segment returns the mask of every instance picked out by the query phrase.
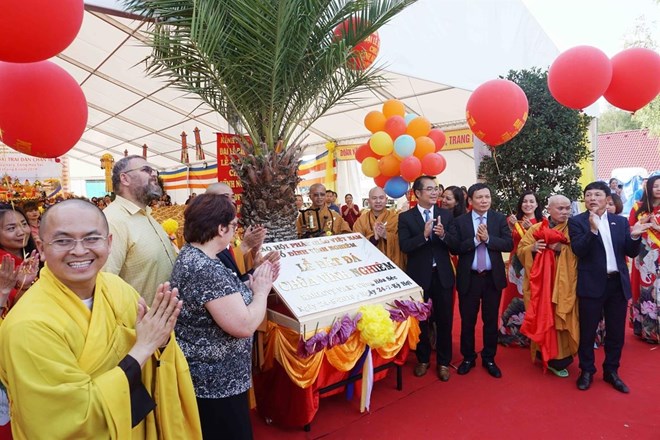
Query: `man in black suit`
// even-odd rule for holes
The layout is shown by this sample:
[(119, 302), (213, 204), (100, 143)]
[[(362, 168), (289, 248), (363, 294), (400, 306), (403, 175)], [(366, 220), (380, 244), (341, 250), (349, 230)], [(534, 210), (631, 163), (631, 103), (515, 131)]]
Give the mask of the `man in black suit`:
[(413, 189), (418, 201), (417, 206), (399, 215), (398, 234), (400, 249), (407, 254), (408, 259), (406, 273), (424, 290), (424, 300), (432, 299), (432, 315), (429, 320), (420, 322), (421, 335), (416, 351), (418, 362), (414, 370), (415, 376), (422, 376), (426, 373), (430, 363), (431, 346), (429, 339), (429, 331), (430, 323), (435, 322), (437, 329), (436, 349), (437, 359), (437, 373), (440, 380), (445, 382), (449, 380), (449, 366), (452, 359), (453, 289), (455, 279), (449, 256), (449, 247), (446, 241), (451, 239), (444, 233), (452, 216), (450, 212), (435, 206), (439, 195), (439, 187), (431, 176), (421, 176), (414, 181)]
[(635, 224), (631, 230), (627, 220), (623, 217), (606, 213), (607, 197), (611, 194), (609, 186), (604, 182), (592, 182), (585, 187), (584, 194), (585, 207), (589, 210), (568, 220), (568, 224), (572, 250), (578, 258), (577, 294), (579, 301), (580, 337), (578, 352), (581, 373), (577, 381), (578, 390), (587, 390), (591, 385), (596, 370), (594, 362), (594, 344), (597, 326), (604, 312), (606, 329), (605, 344), (605, 359), (603, 363), (604, 380), (612, 385), (618, 391), (628, 393), (629, 389), (617, 374), (625, 335), (625, 325), (628, 301), (631, 297), (630, 280), (625, 257), (635, 257), (639, 252), (641, 234), (651, 226), (648, 218)]
[(511, 232), (504, 215), (491, 210), (491, 193), (487, 184), (477, 183), (468, 188), (468, 197), (472, 205), (472, 211), (458, 217), (451, 223), (449, 233), (455, 246), (452, 250), (459, 258), (457, 273), (457, 286), (461, 319), (461, 334), (460, 341), (463, 360), (458, 369), (458, 375), (467, 374), (476, 364), (475, 339), (475, 327), (480, 305), (482, 314), (483, 330), (483, 349), (481, 353), (482, 363), (490, 375), (496, 378), (501, 378), (501, 371), (495, 363), (498, 335), (498, 314), (502, 290), (507, 284), (504, 264), (501, 253), (511, 251), (513, 247)]

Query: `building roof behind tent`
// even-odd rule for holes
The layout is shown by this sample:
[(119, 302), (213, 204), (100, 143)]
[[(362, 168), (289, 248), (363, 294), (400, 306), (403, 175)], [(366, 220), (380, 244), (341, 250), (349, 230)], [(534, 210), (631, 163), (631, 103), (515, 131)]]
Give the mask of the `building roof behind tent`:
[[(304, 142), (311, 153), (321, 149), (329, 139), (342, 143), (363, 142), (370, 135), (362, 123), (368, 111), (379, 109), (386, 99), (395, 98), (402, 100), (410, 112), (422, 115), (440, 127), (465, 126), (464, 108), (471, 91), (484, 81), (506, 75), (509, 69), (547, 67), (559, 52), (520, 0), (494, 2), (487, 0), (458, 1), (454, 0), (419, 0), (380, 30), (381, 54), (377, 62), (385, 67), (389, 84), (383, 88), (362, 93), (349, 103), (335, 107), (311, 127)], [(89, 120), (82, 138), (69, 154), (74, 169), (76, 160), (94, 165), (100, 176), (99, 157), (108, 152), (118, 160), (126, 149), (129, 154), (142, 154), (142, 144), (148, 144), (148, 160), (162, 168), (180, 167), (181, 131), (187, 132), (188, 147), (194, 145), (193, 127), (200, 128), (204, 150), (209, 161), (215, 161), (215, 132), (228, 132), (227, 122), (198, 98), (146, 75), (143, 61), (151, 52), (145, 44), (145, 23), (127, 14), (118, 0), (87, 0), (82, 29), (71, 46), (53, 60), (68, 71), (81, 84), (89, 104)], [(194, 151), (190, 150), (190, 159), (194, 161)]]
[(660, 138), (649, 135), (648, 130), (631, 130), (601, 134), (598, 135), (596, 159), (597, 178), (604, 180), (611, 179), (613, 170), (624, 168), (643, 168), (650, 173), (660, 170)]

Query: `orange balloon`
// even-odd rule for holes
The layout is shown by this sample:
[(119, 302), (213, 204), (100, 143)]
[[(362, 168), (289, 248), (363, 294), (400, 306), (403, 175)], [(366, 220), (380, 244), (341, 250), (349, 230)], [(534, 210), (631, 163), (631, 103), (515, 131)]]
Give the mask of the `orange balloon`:
[(378, 166), (381, 174), (387, 176), (394, 176), (399, 175), (400, 171), (400, 166), (401, 162), (396, 157), (394, 154), (391, 154), (380, 158)]
[(436, 146), (434, 142), (431, 138), (425, 136), (421, 136), (415, 139), (416, 147), (415, 146), (414, 156), (421, 160), (428, 154), (436, 152)]
[(391, 116), (395, 116), (397, 115), (403, 117), (405, 116), (405, 108), (404, 104), (400, 101), (395, 99), (390, 99), (383, 103), (383, 113), (386, 118), (390, 118)]
[(365, 126), (370, 132), (375, 133), (379, 131), (385, 131), (385, 124), (387, 119), (382, 112), (378, 111), (371, 111), (365, 116), (364, 121)]
[(422, 136), (427, 136), (431, 129), (431, 125), (428, 119), (421, 117), (416, 117), (409, 122), (407, 129), (407, 134), (408, 134), (415, 138)]

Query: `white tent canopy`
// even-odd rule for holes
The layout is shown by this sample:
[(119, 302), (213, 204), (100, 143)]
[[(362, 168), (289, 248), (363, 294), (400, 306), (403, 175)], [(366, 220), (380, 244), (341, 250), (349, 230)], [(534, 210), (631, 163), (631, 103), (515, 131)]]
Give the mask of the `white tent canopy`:
[[(507, 73), (509, 69), (548, 67), (559, 52), (520, 0), (420, 0), (380, 30), (381, 48), (377, 62), (384, 66), (390, 83), (382, 89), (364, 93), (350, 104), (337, 106), (313, 125), (305, 141), (311, 154), (322, 149), (325, 142), (362, 143), (370, 135), (362, 123), (366, 113), (379, 107), (388, 98), (402, 99), (410, 112), (422, 115), (440, 127), (465, 127), (464, 112), (469, 93), (481, 83)], [(192, 129), (199, 127), (207, 161), (215, 161), (215, 132), (228, 132), (227, 122), (197, 98), (146, 75), (143, 61), (151, 52), (145, 43), (146, 24), (123, 12), (121, 3), (111, 0), (89, 0), (86, 4), (83, 26), (75, 41), (53, 61), (67, 70), (81, 85), (89, 104), (89, 121), (81, 140), (69, 153), (72, 179), (102, 175), (99, 165), (100, 155), (110, 153), (118, 160), (126, 149), (129, 154), (142, 154), (142, 144), (148, 144), (148, 160), (163, 169), (180, 166), (181, 132), (187, 132), (189, 146), (194, 144)]]

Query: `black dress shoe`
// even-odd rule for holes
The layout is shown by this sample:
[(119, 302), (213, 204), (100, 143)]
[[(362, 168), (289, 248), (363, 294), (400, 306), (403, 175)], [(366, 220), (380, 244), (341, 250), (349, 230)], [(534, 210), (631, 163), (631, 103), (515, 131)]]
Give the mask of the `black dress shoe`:
[(493, 377), (496, 378), (501, 378), (502, 376), (501, 370), (498, 367), (493, 361), (489, 361), (491, 362), (484, 362), (482, 363), (483, 367), (487, 369), (488, 373)]
[(418, 377), (422, 377), (426, 374), (430, 364), (428, 363), (429, 362), (425, 363), (419, 362), (415, 367), (413, 372), (414, 376)]
[(462, 375), (468, 374), (470, 370), (475, 367), (475, 363), (476, 364), (474, 360), (470, 361), (463, 360), (459, 366), (457, 370), (457, 374)]
[(604, 372), (604, 381), (611, 384), (617, 391), (628, 394), (630, 391), (629, 389), (621, 379), (616, 372)]
[(581, 372), (577, 380), (577, 388), (580, 390), (588, 390), (590, 387), (592, 383), (593, 379), (593, 374), (588, 372), (582, 371)]

